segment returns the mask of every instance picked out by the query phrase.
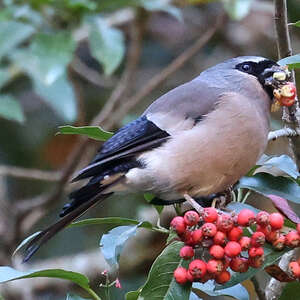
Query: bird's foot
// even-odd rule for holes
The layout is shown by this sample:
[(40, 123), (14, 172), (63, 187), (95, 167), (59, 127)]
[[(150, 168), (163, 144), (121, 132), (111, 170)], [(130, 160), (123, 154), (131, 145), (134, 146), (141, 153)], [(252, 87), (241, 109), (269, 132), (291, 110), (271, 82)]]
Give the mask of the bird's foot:
[(189, 194), (185, 193), (184, 195), (183, 193), (183, 196), (188, 203), (199, 213), (201, 213), (203, 211), (203, 207), (197, 203), (195, 199), (192, 198)]
[(229, 212), (230, 210), (227, 209), (226, 206), (228, 203), (232, 202), (233, 198), (232, 191), (233, 193), (233, 188), (231, 187), (227, 189), (224, 192), (216, 194), (212, 201), (212, 205), (211, 206), (218, 209)]

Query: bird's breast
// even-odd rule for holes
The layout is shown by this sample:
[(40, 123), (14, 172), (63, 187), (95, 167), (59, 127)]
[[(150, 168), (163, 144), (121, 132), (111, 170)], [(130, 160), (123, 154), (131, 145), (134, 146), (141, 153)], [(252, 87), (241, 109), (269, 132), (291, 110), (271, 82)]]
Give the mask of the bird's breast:
[(150, 190), (166, 198), (171, 198), (167, 195), (181, 194), (187, 192), (192, 196), (201, 196), (222, 191), (234, 183), (248, 171), (256, 162), (264, 150), (267, 142), (269, 116), (247, 98), (229, 94), (217, 106), (215, 110), (207, 115), (204, 119), (191, 129), (178, 132), (172, 135), (171, 139), (160, 147), (142, 154), (139, 158), (144, 164), (145, 169), (135, 169), (127, 175), (129, 181), (136, 184), (141, 190), (145, 189)]

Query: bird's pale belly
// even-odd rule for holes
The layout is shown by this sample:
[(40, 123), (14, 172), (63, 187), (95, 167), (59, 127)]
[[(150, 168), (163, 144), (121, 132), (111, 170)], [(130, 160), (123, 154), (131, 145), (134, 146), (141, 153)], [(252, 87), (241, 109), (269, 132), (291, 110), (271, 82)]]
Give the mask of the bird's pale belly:
[[(226, 102), (226, 107), (222, 106), (222, 111), (217, 109), (198, 125), (175, 136), (159, 148), (143, 154), (139, 157), (147, 167), (143, 169), (135, 169), (127, 173), (128, 183), (138, 189), (152, 191), (164, 199), (176, 198), (186, 192), (194, 197), (207, 195), (223, 191), (248, 172), (258, 159), (265, 148), (267, 140), (267, 128), (266, 124), (259, 123), (256, 108), (245, 104), (243, 108)], [(223, 114), (227, 108), (226, 119)]]

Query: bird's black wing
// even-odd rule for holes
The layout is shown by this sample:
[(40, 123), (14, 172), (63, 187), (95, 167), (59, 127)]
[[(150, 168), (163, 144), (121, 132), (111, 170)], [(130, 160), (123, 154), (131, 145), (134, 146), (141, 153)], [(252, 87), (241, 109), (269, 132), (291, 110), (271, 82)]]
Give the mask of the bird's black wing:
[(108, 140), (104, 143), (91, 163), (85, 168), (80, 171), (72, 181), (74, 182), (86, 178), (98, 175), (108, 169), (112, 169), (127, 162), (138, 153), (152, 149), (159, 146), (166, 141), (169, 136), (167, 132), (161, 129), (152, 122), (148, 120), (146, 116), (143, 116), (131, 122), (119, 130)]

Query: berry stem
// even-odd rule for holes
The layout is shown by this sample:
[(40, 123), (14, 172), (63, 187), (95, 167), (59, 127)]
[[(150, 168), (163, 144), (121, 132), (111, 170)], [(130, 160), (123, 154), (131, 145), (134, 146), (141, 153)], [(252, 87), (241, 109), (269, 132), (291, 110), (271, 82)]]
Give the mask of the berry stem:
[(244, 197), (241, 202), (241, 203), (245, 203), (247, 199), (250, 195), (251, 194), (251, 190), (249, 190)]

